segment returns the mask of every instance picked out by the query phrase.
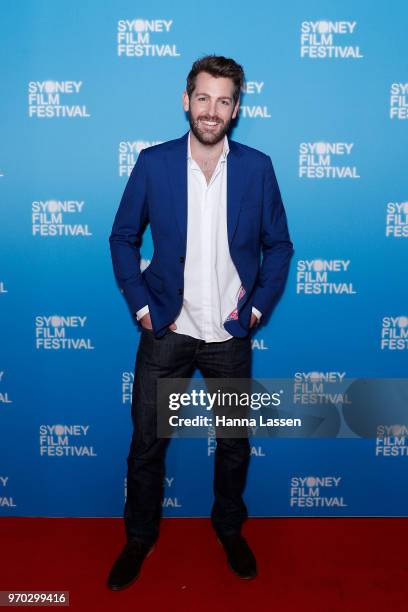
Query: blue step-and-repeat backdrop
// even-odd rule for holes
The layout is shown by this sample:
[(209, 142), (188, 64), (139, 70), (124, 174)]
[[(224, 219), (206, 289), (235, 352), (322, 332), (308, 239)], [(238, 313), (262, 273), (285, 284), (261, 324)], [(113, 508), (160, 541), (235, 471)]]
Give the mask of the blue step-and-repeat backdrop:
[[(260, 328), (253, 338), (253, 373), (256, 378), (284, 378), (292, 382), (299, 409), (315, 406), (323, 419), (331, 384), (349, 379), (377, 380), (366, 414), (381, 415), (373, 436), (354, 435), (346, 393), (337, 404), (338, 422), (332, 437), (301, 438), (278, 436), (252, 439), (252, 462), (245, 496), (251, 516), (402, 516), (408, 512), (407, 423), (388, 418), (392, 380), (408, 376), (407, 240), (408, 236), (407, 130), (408, 124), (407, 4), (340, 1), (230, 3), (225, 1), (191, 2), (72, 1), (30, 0), (2, 5), (2, 119), (0, 234), (2, 254), (0, 272), (0, 515), (43, 516), (122, 516), (126, 487), (126, 461), (131, 435), (130, 406), (134, 363), (140, 335), (113, 277), (108, 241), (114, 216), (129, 175), (141, 149), (183, 135), (189, 128), (180, 99), (193, 60), (210, 52), (231, 57), (243, 65), (246, 76), (239, 117), (230, 137), (272, 156), (295, 249), (286, 290), (268, 325)], [(212, 500), (212, 476), (215, 441), (211, 435), (206, 439), (173, 439), (168, 452), (164, 510), (166, 516), (209, 516)], [(149, 230), (141, 247), (144, 268), (153, 256)], [(406, 410), (406, 395), (398, 397)]]

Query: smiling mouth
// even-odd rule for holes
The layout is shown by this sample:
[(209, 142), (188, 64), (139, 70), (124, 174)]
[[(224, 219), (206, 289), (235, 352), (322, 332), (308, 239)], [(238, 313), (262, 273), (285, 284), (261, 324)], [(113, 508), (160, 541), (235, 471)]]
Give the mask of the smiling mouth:
[(201, 122), (204, 126), (212, 128), (217, 126), (221, 123), (220, 122), (208, 121), (204, 120), (200, 120), (200, 124)]

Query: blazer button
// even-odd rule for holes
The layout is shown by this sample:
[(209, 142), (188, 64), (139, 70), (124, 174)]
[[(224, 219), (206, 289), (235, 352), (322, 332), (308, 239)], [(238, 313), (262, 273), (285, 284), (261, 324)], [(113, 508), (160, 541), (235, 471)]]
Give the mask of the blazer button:
[(185, 258), (184, 256), (180, 256), (179, 261), (181, 262), (179, 263), (183, 263), (185, 262)]
[(178, 288), (178, 294), (181, 295), (183, 294), (183, 289), (182, 288)]

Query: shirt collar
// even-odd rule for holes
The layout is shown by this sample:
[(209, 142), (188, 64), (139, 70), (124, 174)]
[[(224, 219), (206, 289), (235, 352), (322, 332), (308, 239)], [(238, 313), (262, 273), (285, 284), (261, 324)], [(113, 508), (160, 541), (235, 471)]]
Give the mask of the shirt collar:
[[(220, 157), (221, 161), (225, 161), (228, 153), (229, 151), (229, 144), (228, 139), (226, 134), (224, 137), (224, 143), (223, 150)], [(187, 158), (187, 159), (191, 161), (193, 159), (191, 153), (190, 139), (191, 131), (189, 131), (188, 136)]]

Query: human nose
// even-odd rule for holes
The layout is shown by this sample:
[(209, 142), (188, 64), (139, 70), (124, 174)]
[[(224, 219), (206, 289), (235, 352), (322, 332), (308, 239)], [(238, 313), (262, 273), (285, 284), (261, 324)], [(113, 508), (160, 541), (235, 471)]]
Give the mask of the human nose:
[(211, 100), (209, 106), (208, 111), (209, 113), (213, 118), (216, 114), (216, 102), (215, 100)]

